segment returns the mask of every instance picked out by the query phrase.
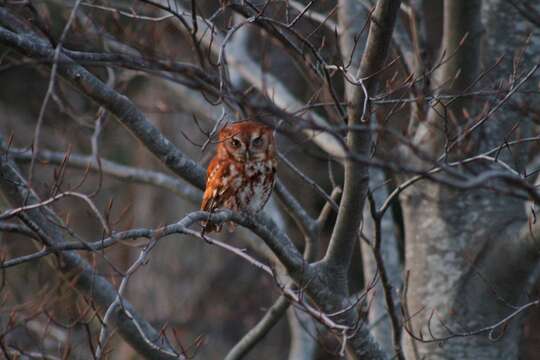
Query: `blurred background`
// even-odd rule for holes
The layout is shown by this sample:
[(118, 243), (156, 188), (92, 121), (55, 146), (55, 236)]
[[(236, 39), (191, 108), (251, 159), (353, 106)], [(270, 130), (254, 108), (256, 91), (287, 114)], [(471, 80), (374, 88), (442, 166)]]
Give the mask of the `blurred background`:
[[(262, 316), (281, 293), (271, 278), (229, 252), (189, 236), (172, 235), (159, 241), (147, 262), (131, 277), (124, 295), (149, 322), (180, 343), (186, 353), (201, 359), (221, 359)], [(157, 186), (88, 169), (84, 164), (73, 167), (64, 165), (61, 159), (66, 154), (95, 157), (137, 169), (151, 170), (175, 176), (109, 114), (62, 80), (56, 80), (43, 114), (38, 146), (51, 158), (37, 160), (32, 171), (31, 186), (44, 198), (69, 188), (89, 195), (115, 231), (145, 227), (154, 228), (177, 221), (199, 207), (200, 191), (178, 178), (182, 185), (176, 192), (172, 186)], [(48, 351), (61, 358), (91, 359), (101, 324), (92, 308), (80, 294), (53, 273), (46, 258), (6, 269), (1, 273), (0, 320), (2, 342), (23, 353), (22, 358), (31, 358), (30, 351)], [(215, 102), (215, 96), (183, 86), (181, 79), (157, 70), (134, 70), (112, 63), (108, 66), (81, 62), (94, 74), (131, 100), (162, 133), (191, 158), (206, 167), (214, 151), (214, 144), (203, 147), (218, 120), (231, 121), (244, 115)], [(149, 1), (85, 1), (81, 3), (63, 43), (64, 48), (73, 50), (140, 54), (147, 58), (194, 63), (200, 63), (190, 35), (175, 16)], [(232, 56), (227, 61), (242, 64), (230, 71), (230, 82), (255, 103), (273, 98), (280, 89), (272, 86), (276, 80), (286, 85), (287, 91), (301, 102), (313, 105), (315, 113), (337, 118), (336, 110), (328, 110), (333, 95), (323, 88), (317, 93), (310, 77), (275, 41), (254, 25), (245, 25), (231, 37), (228, 49)], [(50, 81), (50, 67), (24, 57), (7, 47), (0, 47), (0, 133), (13, 152), (24, 174), (29, 174), (31, 158), (28, 154), (35, 138), (37, 122)], [(337, 359), (338, 344), (311, 320), (290, 311), (248, 355), (246, 359)], [(321, 0), (309, 7), (309, 15), (298, 18), (294, 28), (313, 43), (329, 64), (347, 63), (340, 55), (335, 1)], [(299, 143), (290, 137), (277, 134), (279, 151), (328, 193), (343, 180), (340, 167), (310, 142)], [(0, 1), (0, 7), (5, 7), (39, 29), (51, 39), (59, 39), (73, 8), (73, 1)], [(80, 253), (115, 285), (120, 283), (121, 275), (138, 256), (140, 242), (126, 241), (96, 253)], [(101, 225), (87, 205), (78, 199), (65, 198), (50, 205), (69, 227), (85, 241), (96, 241), (103, 237)], [(184, 16), (194, 3), (200, 17), (211, 20), (223, 33), (239, 22), (238, 16), (220, 2), (209, 0), (155, 2)], [(281, 160), (278, 175), (309, 213), (316, 218), (325, 201), (318, 192)], [(417, 14), (419, 22), (428, 23), (432, 31), (424, 44), (426, 62), (435, 62), (442, 31), (442, 1), (425, 1)], [(540, 359), (540, 311), (535, 309), (526, 314), (521, 351), (523, 359)], [(27, 237), (3, 231), (0, 235), (0, 257), (5, 260), (34, 252), (35, 246)], [(304, 245), (302, 236), (284, 207), (274, 197), (265, 210), (302, 250)], [(266, 246), (251, 233), (239, 228), (234, 234), (224, 233), (217, 237), (260, 257)], [(396, 86), (407, 77), (401, 60), (389, 64), (381, 83), (395, 97), (405, 96), (412, 90)], [(411, 111), (411, 104), (385, 104), (374, 109), (380, 121), (393, 121), (399, 131), (407, 132), (407, 122), (399, 120)], [(274, 1), (267, 5), (266, 16), (292, 21), (310, 1)], [(132, 359), (141, 358), (114, 332), (108, 346), (110, 359)], [(352, 292), (364, 286), (360, 249), (356, 249), (350, 277)], [(391, 210), (397, 220), (393, 230), (398, 240), (400, 258), (404, 258), (401, 207), (396, 203)], [(204, 57), (215, 63), (219, 58), (202, 29), (198, 29)], [(251, 61), (263, 75), (261, 91), (248, 82)], [(325, 249), (334, 220), (333, 213), (322, 231), (321, 249)], [(338, 76), (332, 79), (339, 99), (343, 98), (344, 81)], [(380, 139), (381, 154), (396, 144), (391, 140)], [(363, 48), (367, 32), (361, 28), (357, 34), (358, 47)], [(367, 9), (360, 25), (366, 22), (372, 4), (368, 1), (357, 1)], [(430, 90), (429, 78), (415, 90)], [(392, 49), (390, 60), (402, 55), (397, 47)], [(405, 37), (412, 29), (407, 26), (397, 33)], [(249, 54), (249, 62), (242, 65), (243, 54)], [(416, 1), (405, 1), (405, 5), (414, 8)], [(316, 18), (323, 13), (323, 26)], [(314, 98), (323, 105), (316, 108)]]

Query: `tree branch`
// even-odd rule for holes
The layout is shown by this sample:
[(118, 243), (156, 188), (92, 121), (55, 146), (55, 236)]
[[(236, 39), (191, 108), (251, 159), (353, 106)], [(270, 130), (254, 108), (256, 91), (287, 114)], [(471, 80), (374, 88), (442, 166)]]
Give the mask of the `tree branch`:
[[(481, 1), (444, 1), (444, 27), (441, 48), (443, 56), (441, 65), (435, 73), (433, 87), (438, 94), (459, 93), (468, 91), (477, 78), (480, 61), (480, 34), (482, 30), (481, 17)], [(455, 98), (446, 103), (440, 101), (434, 104), (429, 110), (426, 121), (420, 124), (413, 141), (429, 153), (440, 153), (446, 137), (453, 137), (458, 129), (451, 128), (451, 120), (447, 118), (453, 113), (456, 117), (465, 109), (471, 106), (472, 98)]]
[[(281, 109), (289, 109), (293, 112), (304, 107), (304, 102), (296, 98), (282, 82), (276, 77), (271, 74), (263, 73), (261, 66), (252, 59), (251, 55), (235, 47), (234, 52), (227, 52), (227, 64), (229, 65), (251, 85), (258, 90), (261, 94), (265, 94), (267, 88), (274, 90), (271, 97), (274, 104)], [(345, 151), (341, 143), (330, 134), (305, 128), (303, 132), (319, 147), (333, 157), (340, 159), (345, 156)], [(199, 19), (198, 25), (200, 29), (204, 29), (204, 36), (202, 36), (200, 41), (211, 50), (214, 55), (218, 55), (221, 50), (224, 39), (208, 22), (203, 19)], [(301, 116), (304, 119), (314, 122), (317, 126), (325, 127), (329, 124), (324, 118), (313, 111), (304, 111)], [(185, 28), (176, 23), (178, 26), (178, 30), (185, 32)]]
[(230, 351), (226, 356), (224, 360), (238, 360), (243, 358), (273, 327), (283, 316), (289, 306), (289, 300), (283, 295), (281, 295), (261, 319)]
[[(69, 153), (55, 152), (43, 149), (39, 153), (35, 159), (53, 164), (59, 165), (65, 162), (69, 166), (83, 170), (89, 169), (94, 172), (102, 171), (103, 173), (122, 180), (155, 186), (168, 190), (185, 199), (193, 203), (199, 203), (201, 198), (201, 194), (199, 190), (190, 185), (186, 184), (174, 177), (161, 172), (124, 165), (105, 159), (100, 159), (100, 165), (96, 164), (95, 157)], [(32, 159), (32, 154), (30, 150), (17, 149), (9, 148), (9, 155), (16, 160), (28, 162)]]
[[(357, 313), (352, 311), (347, 297), (343, 295), (343, 291), (336, 293), (328, 286), (333, 284), (327, 276), (332, 273), (323, 271), (308, 264), (287, 236), (270, 220), (259, 214), (255, 219), (245, 217), (241, 214), (231, 214), (227, 212), (212, 215), (213, 220), (233, 220), (249, 228), (263, 239), (283, 264), (300, 289), (300, 293), (289, 292), (289, 295), (297, 299), (302, 297), (304, 289), (319, 308), (310, 308), (309, 314), (323, 323), (341, 338), (343, 345), (347, 344), (357, 358), (380, 359), (385, 358), (369, 335), (368, 330), (363, 323), (359, 323)], [(116, 116), (121, 123), (125, 126), (162, 162), (174, 172), (199, 188), (204, 187), (205, 174), (203, 169), (184, 155), (153, 126), (145, 118), (129, 99), (117, 93), (63, 53), (59, 57), (58, 74)], [(35, 39), (13, 33), (0, 27), (0, 42), (28, 56), (50, 61), (54, 53), (48, 45)], [(339, 320), (345, 325), (337, 324), (324, 312), (333, 312), (338, 310)], [(114, 302), (114, 297), (110, 297), (108, 303)], [(354, 137), (350, 132), (349, 136)]]
[[(62, 66), (58, 66), (58, 74), (68, 81), (76, 88), (81, 90), (88, 96), (99, 104), (103, 106), (118, 118), (123, 125), (130, 130), (133, 135), (143, 142), (154, 155), (174, 172), (198, 188), (203, 188), (205, 181), (205, 172), (198, 164), (191, 160), (159, 132), (157, 128), (147, 121), (143, 113), (126, 97), (118, 93), (98, 79), (84, 68), (62, 53), (58, 56)], [(45, 44), (36, 40), (22, 35), (18, 35), (0, 27), (0, 43), (13, 48), (29, 57), (40, 58), (50, 61), (54, 58), (54, 50)]]
[[(369, 110), (365, 106), (369, 99), (365, 97), (376, 91), (378, 83), (377, 77), (373, 76), (384, 66), (392, 36), (397, 13), (400, 7), (400, 0), (379, 0), (374, 11), (365, 51), (357, 75), (357, 79), (365, 78), (365, 89), (357, 87), (355, 91), (348, 94), (350, 105), (348, 109), (348, 125), (352, 127), (369, 123)], [(351, 159), (346, 159), (345, 164), (345, 176), (343, 194), (335, 226), (324, 262), (332, 268), (340, 268), (345, 272), (349, 267), (358, 230), (362, 219), (363, 207), (368, 188), (369, 171), (366, 165), (357, 163)], [(371, 131), (348, 131), (347, 142), (350, 152), (368, 156), (371, 145)]]
[[(141, 354), (147, 357), (158, 359), (184, 359), (184, 356), (177, 353), (164, 342), (158, 332), (145, 320), (139, 316), (128, 302), (124, 302), (123, 310), (119, 308), (111, 315), (110, 322), (115, 326), (122, 337)], [(93, 301), (102, 309), (107, 309), (116, 297), (116, 289), (104, 278), (95, 272), (89, 264), (73, 251), (58, 253), (59, 263), (58, 268), (71, 284), (91, 301)], [(12, 161), (6, 156), (0, 156), (0, 190), (13, 207), (17, 207), (39, 203), (40, 201), (36, 194), (30, 189)], [(45, 207), (41, 207), (20, 213), (19, 217), (25, 225), (38, 235), (45, 244), (52, 247), (65, 245), (66, 241), (59, 227), (52, 222), (51, 218), (57, 223), (62, 223), (53, 212)]]

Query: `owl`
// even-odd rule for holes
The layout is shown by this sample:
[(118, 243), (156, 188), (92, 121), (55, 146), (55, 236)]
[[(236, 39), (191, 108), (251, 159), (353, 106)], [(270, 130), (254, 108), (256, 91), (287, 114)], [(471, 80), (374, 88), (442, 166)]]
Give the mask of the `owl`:
[[(200, 210), (211, 212), (217, 209), (229, 209), (235, 211), (242, 211), (253, 214), (260, 212), (268, 200), (274, 186), (277, 161), (275, 155), (275, 144), (272, 129), (254, 121), (243, 121), (230, 124), (225, 127), (219, 132), (217, 150), (207, 169), (207, 182)], [(221, 226), (207, 222), (203, 224), (203, 232), (221, 231)], [(235, 224), (228, 223), (229, 230), (234, 231)]]

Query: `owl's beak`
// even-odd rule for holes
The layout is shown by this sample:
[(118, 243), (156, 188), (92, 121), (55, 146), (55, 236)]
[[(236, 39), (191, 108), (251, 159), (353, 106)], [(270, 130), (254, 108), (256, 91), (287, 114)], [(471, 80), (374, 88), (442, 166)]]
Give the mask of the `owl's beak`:
[(246, 151), (245, 156), (246, 156), (246, 160), (249, 161), (251, 159), (251, 155), (250, 151)]

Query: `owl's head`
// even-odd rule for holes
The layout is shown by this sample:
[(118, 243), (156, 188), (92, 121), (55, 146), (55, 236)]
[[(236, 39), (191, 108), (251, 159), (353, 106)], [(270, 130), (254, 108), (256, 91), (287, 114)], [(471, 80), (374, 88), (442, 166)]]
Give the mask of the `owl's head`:
[(253, 161), (261, 161), (269, 158), (273, 158), (275, 149), (274, 140), (272, 129), (260, 123), (252, 121), (243, 121), (230, 124), (223, 128), (219, 133), (218, 156), (222, 158), (229, 158), (231, 157), (240, 162)]

